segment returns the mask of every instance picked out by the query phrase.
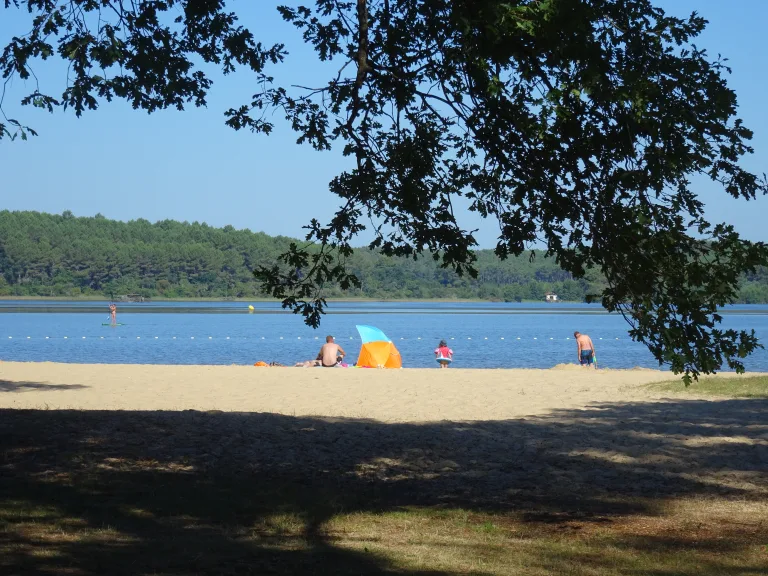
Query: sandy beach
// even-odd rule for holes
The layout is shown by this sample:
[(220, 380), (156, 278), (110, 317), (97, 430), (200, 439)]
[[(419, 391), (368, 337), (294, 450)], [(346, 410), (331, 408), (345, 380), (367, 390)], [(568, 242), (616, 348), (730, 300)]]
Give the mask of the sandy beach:
[(532, 415), (543, 415), (553, 410), (581, 408), (595, 403), (651, 401), (671, 396), (647, 388), (648, 383), (676, 379), (670, 372), (640, 369), (632, 370), (588, 370), (568, 365), (546, 370), (465, 370), (407, 369), (403, 370), (268, 368), (228, 366), (95, 365), (9, 362), (0, 364), (0, 408), (108, 410), (218, 410), (226, 412), (266, 412), (292, 416), (317, 416), (373, 419), (383, 422), (405, 422), (502, 420)]
[(626, 478), (636, 474), (631, 490), (695, 493), (690, 482), (739, 493), (768, 496), (768, 479), (757, 471), (768, 463), (768, 428), (766, 400), (700, 398), (680, 386), (680, 394), (647, 385), (653, 382), (674, 380), (672, 373), (652, 370), (591, 370), (565, 365), (550, 370), (497, 370), (265, 368), (234, 366), (89, 365), (42, 363), (0, 363), (0, 408), (4, 419), (0, 431), (29, 429), (48, 438), (70, 438), (78, 452), (87, 445), (90, 458), (121, 458), (122, 466), (167, 466), (190, 465), (196, 470), (295, 470), (302, 476), (326, 469), (342, 477), (409, 478), (459, 482), (490, 482), (475, 496), (504, 501), (503, 486), (554, 474), (549, 489), (626, 490)]
[[(573, 546), (588, 545), (588, 574), (693, 573), (678, 571), (676, 550), (693, 550), (692, 566), (711, 553), (710, 574), (759, 572), (730, 568), (762, 566), (768, 490), (768, 399), (704, 397), (647, 384), (675, 379), (669, 372), (646, 370), (585, 370), (575, 366), (544, 370), (398, 370), (270, 368), (226, 366), (72, 365), (47, 363), (0, 363), (0, 476), (7, 506), (0, 508), (6, 536), (0, 531), (0, 573), (58, 573), (62, 566), (78, 568), (71, 574), (102, 574), (110, 561), (116, 574), (134, 574), (136, 558), (143, 562), (141, 573), (218, 573), (224, 558), (260, 570), (242, 573), (319, 574), (318, 566), (355, 565), (354, 574), (422, 573), (427, 574), (507, 574), (511, 562), (534, 565), (543, 555), (534, 547), (521, 560), (519, 549), (551, 540), (553, 565), (520, 574), (560, 574), (583, 561)], [(497, 568), (478, 569), (466, 541), (485, 549), (494, 533), (499, 531)], [(456, 532), (453, 552), (459, 572), (434, 572), (443, 557), (445, 530)], [(659, 544), (667, 553), (663, 570), (637, 569), (637, 554), (648, 554), (647, 565), (657, 563)], [(401, 571), (379, 569), (389, 558), (418, 558)], [(607, 550), (626, 550), (627, 560), (609, 554), (604, 571), (591, 569)], [(477, 525), (445, 520), (438, 514), (464, 514)], [(423, 548), (427, 532), (440, 541)], [(310, 572), (293, 569), (309, 558)], [(260, 569), (288, 563), (284, 572)], [(207, 550), (206, 554), (191, 557), (189, 550)], [(413, 524), (413, 533), (406, 537), (403, 526)]]

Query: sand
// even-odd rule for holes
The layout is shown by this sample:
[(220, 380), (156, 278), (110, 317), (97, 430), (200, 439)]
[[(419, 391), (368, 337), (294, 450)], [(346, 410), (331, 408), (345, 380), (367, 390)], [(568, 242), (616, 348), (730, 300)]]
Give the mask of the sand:
[[(15, 474), (23, 486), (34, 479), (94, 476), (106, 485), (121, 474), (178, 472), (207, 484), (216, 473), (269, 485), (279, 479), (303, 485), (308, 494), (332, 487), (337, 508), (355, 510), (361, 501), (375, 507), (415, 504), (454, 505), (496, 509), (514, 508), (547, 522), (586, 511), (600, 518), (616, 515), (658, 514), (657, 503), (665, 498), (729, 498), (736, 502), (768, 502), (768, 399), (700, 399), (656, 390), (646, 384), (673, 378), (670, 373), (649, 370), (589, 371), (574, 366), (548, 370), (512, 370), (408, 369), (399, 371), (203, 366), (84, 365), (0, 363), (0, 437), (5, 442), (0, 474)], [(6, 408), (43, 408), (34, 412)]]
[(672, 373), (645, 369), (625, 370), (587, 370), (574, 365), (564, 365), (548, 370), (511, 370), (413, 369), (397, 370), (297, 368), (262, 368), (239, 366), (97, 365), (7, 362), (0, 365), (0, 408), (108, 410), (185, 410), (274, 413), (291, 416), (318, 416), (374, 419), (383, 422), (488, 421), (547, 414), (553, 410), (572, 409), (607, 402), (651, 401), (671, 396), (648, 388), (647, 383), (676, 379)]

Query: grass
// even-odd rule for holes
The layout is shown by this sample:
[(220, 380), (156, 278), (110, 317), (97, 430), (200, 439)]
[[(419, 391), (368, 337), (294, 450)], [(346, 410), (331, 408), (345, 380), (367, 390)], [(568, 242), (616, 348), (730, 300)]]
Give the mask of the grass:
[[(739, 396), (741, 400), (687, 401), (606, 406), (563, 412), (549, 418), (477, 423), (385, 424), (371, 421), (225, 413), (0, 410), (0, 574), (140, 575), (287, 575), (542, 576), (553, 574), (576, 576), (766, 576), (768, 563), (768, 403), (754, 395), (766, 390), (766, 379), (705, 380), (702, 389)], [(687, 419), (681, 434), (678, 420)]]
[(768, 398), (768, 376), (740, 376), (727, 378), (717, 377), (702, 377), (698, 382), (694, 382), (686, 388), (679, 380), (672, 382), (656, 383), (649, 386), (660, 391), (676, 393), (686, 395), (698, 395), (733, 398)]
[[(762, 545), (765, 531), (755, 534), (754, 528), (760, 526), (768, 507), (755, 508), (745, 515), (741, 505), (719, 505), (715, 514), (706, 510), (714, 503), (702, 501), (684, 501), (666, 507), (660, 515), (615, 519), (607, 523), (574, 520), (554, 525), (527, 521), (519, 516), (506, 514), (480, 514), (463, 510), (445, 510), (438, 512), (416, 508), (405, 514), (384, 514), (376, 518), (366, 515), (338, 516), (326, 528), (340, 547), (381, 555), (389, 559), (393, 566), (405, 573), (413, 573), (419, 570), (435, 570), (452, 574), (512, 574), (529, 575), (566, 574), (590, 576), (624, 574), (719, 574), (736, 572), (740, 574), (766, 574), (761, 567), (767, 557)], [(729, 530), (728, 519), (737, 511), (744, 528)], [(716, 536), (711, 528), (723, 525), (723, 533)]]
[[(450, 508), (411, 507), (400, 511), (339, 513), (308, 531), (307, 517), (324, 511), (312, 509), (266, 515), (249, 524), (247, 515), (231, 511), (228, 521), (213, 523), (198, 516), (162, 513), (168, 503), (144, 501), (145, 509), (124, 510), (124, 518), (94, 527), (89, 516), (105, 504), (100, 498), (95, 506), (83, 497), (81, 501), (63, 500), (59, 508), (38, 508), (21, 501), (3, 503), (0, 513), (0, 566), (7, 574), (57, 572), (77, 574), (340, 574), (509, 575), (542, 576), (552, 574), (591, 576), (658, 574), (720, 575), (725, 574), (764, 575), (768, 556), (766, 549), (768, 506), (705, 500), (680, 501), (661, 510), (661, 514), (612, 519), (604, 524), (588, 518), (553, 524), (529, 521), (517, 514), (486, 513)], [(218, 516), (226, 502), (210, 496), (196, 506), (210, 518)], [(116, 502), (137, 495), (128, 490), (111, 496)], [(199, 499), (204, 491), (201, 486), (181, 496)], [(278, 489), (272, 496), (280, 501), (295, 497)]]

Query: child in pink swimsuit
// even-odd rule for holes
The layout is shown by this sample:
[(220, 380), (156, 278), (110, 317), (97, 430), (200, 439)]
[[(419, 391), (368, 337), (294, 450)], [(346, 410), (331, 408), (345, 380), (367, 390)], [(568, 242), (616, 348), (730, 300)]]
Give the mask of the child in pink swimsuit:
[(444, 340), (441, 340), (438, 346), (435, 350), (436, 359), (439, 364), (441, 368), (448, 368), (448, 367), (452, 361), (453, 351), (449, 348)]

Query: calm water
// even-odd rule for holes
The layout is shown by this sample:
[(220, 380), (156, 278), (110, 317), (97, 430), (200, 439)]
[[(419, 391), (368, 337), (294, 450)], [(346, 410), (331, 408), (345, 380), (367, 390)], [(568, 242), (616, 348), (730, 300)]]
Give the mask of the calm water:
[[(108, 320), (105, 303), (81, 302), (0, 302), (0, 360), (93, 363), (192, 364), (250, 364), (259, 360), (289, 364), (314, 357), (326, 334), (333, 334), (352, 359), (356, 358), (361, 344), (354, 325), (367, 324), (380, 327), (399, 348), (406, 367), (436, 367), (432, 351), (442, 337), (455, 351), (454, 366), (472, 368), (549, 367), (577, 359), (572, 334), (575, 329), (590, 335), (595, 342), (600, 365), (605, 368), (658, 367), (645, 347), (628, 339), (626, 323), (621, 316), (605, 313), (599, 306), (477, 303), (333, 303), (319, 330), (306, 327), (299, 316), (281, 313), (277, 304), (258, 303), (254, 314), (246, 313), (246, 303), (173, 303), (119, 304), (118, 321), (126, 325), (115, 327), (101, 325)], [(741, 306), (728, 309), (723, 326), (741, 329), (754, 329), (759, 337), (768, 339), (768, 306)], [(768, 371), (768, 351), (760, 351), (747, 360), (747, 370)], [(69, 310), (61, 313), (12, 313), (2, 310), (20, 306)], [(86, 312), (102, 307), (104, 312)]]

